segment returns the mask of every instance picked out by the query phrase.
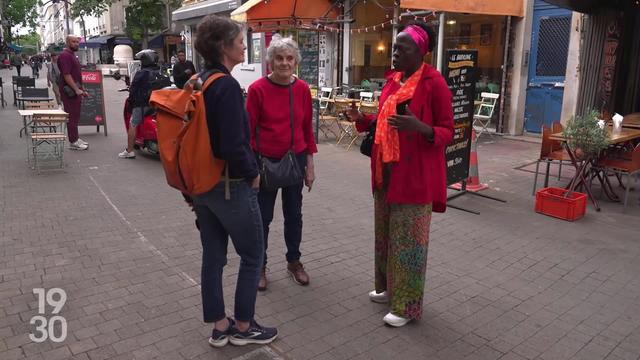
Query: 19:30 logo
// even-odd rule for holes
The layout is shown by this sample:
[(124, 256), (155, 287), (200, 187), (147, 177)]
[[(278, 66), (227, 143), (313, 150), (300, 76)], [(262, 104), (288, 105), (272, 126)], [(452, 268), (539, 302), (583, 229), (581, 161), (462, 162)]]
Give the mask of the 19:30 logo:
[[(36, 325), (34, 333), (28, 335), (33, 342), (40, 343), (49, 339), (54, 342), (58, 343), (64, 341), (67, 335), (67, 323), (65, 318), (55, 314), (59, 313), (66, 302), (67, 298), (66, 292), (59, 288), (52, 288), (47, 291), (42, 288), (34, 288), (33, 292), (38, 298), (38, 315), (31, 318), (30, 324)], [(54, 315), (49, 318), (45, 317), (46, 311), (46, 304), (54, 308), (50, 313)], [(59, 323), (59, 333), (56, 332), (56, 323)]]

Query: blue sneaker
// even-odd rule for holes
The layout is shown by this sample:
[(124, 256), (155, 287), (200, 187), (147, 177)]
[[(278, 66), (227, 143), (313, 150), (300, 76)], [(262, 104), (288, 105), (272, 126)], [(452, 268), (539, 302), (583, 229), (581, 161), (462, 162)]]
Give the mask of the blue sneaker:
[(218, 330), (214, 328), (212, 331), (212, 334), (209, 340), (209, 344), (214, 347), (222, 347), (226, 345), (229, 341), (229, 336), (235, 324), (234, 320), (230, 318), (226, 318), (230, 321), (227, 330), (223, 331)]
[(278, 334), (277, 329), (273, 328), (264, 327), (260, 325), (254, 320), (252, 320), (247, 331), (240, 332), (235, 326), (231, 332), (229, 341), (234, 345), (240, 346), (250, 344), (268, 344), (275, 340)]

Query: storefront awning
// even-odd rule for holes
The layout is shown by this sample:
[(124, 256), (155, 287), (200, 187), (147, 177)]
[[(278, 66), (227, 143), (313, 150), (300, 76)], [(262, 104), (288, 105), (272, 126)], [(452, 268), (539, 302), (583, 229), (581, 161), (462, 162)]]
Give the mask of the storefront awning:
[(524, 1), (520, 0), (484, 0), (480, 1), (476, 0), (400, 0), (400, 7), (407, 9), (419, 9), (459, 13), (481, 14), (490, 15), (504, 15), (524, 17)]
[(15, 52), (20, 52), (24, 49), (22, 47), (11, 43), (7, 43), (6, 46), (10, 49)]
[(231, 18), (237, 21), (247, 23), (252, 26), (257, 26), (256, 31), (260, 31), (260, 26), (280, 25), (278, 26), (291, 25), (311, 25), (316, 21), (323, 19), (334, 19), (338, 16), (337, 11), (330, 0), (273, 0), (266, 2), (263, 0), (249, 0), (231, 13)]
[(594, 13), (599, 10), (608, 9), (619, 9), (623, 8), (622, 2), (618, 0), (546, 0), (548, 3), (575, 11), (585, 13)]
[(100, 36), (88, 39), (84, 42), (80, 44), (81, 47), (92, 48), (98, 48), (102, 46), (102, 45), (106, 45), (109, 40), (115, 36), (112, 35), (106, 35), (104, 36)]
[(187, 5), (181, 7), (172, 13), (172, 20), (177, 21), (194, 18), (203, 17), (209, 14), (213, 14), (221, 12), (233, 10), (240, 6), (241, 0), (207, 0), (205, 1), (200, 1)]
[(117, 37), (114, 41), (114, 45), (127, 45), (132, 46), (133, 44), (133, 43), (129, 38), (125, 37)]

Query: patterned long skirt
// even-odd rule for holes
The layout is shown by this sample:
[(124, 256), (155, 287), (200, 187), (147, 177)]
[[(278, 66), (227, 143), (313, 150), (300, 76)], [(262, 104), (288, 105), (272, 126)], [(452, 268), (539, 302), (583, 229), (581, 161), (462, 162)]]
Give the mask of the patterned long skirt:
[(376, 190), (374, 195), (375, 211), (375, 288), (377, 292), (387, 291), (390, 303), (390, 312), (401, 317), (413, 319), (421, 319), (423, 311), (422, 307), (424, 291), (430, 226), (432, 210), (432, 205), (390, 204), (386, 203), (386, 192), (382, 190)]

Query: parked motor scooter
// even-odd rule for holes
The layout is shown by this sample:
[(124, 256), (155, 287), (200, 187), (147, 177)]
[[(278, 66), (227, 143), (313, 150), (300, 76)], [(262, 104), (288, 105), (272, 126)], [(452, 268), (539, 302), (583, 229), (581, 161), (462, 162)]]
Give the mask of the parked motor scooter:
[[(134, 148), (138, 150), (144, 150), (151, 154), (155, 155), (159, 154), (157, 139), (157, 124), (154, 113), (149, 115), (144, 115), (142, 123), (136, 127), (136, 135), (134, 144)], [(128, 98), (125, 100), (123, 112), (123, 118), (126, 130), (128, 131), (129, 129), (132, 110)], [(129, 76), (125, 75), (124, 80), (127, 87), (118, 90), (118, 92), (129, 92), (130, 79)], [(115, 73), (113, 76), (118, 81), (121, 77), (119, 73)]]

